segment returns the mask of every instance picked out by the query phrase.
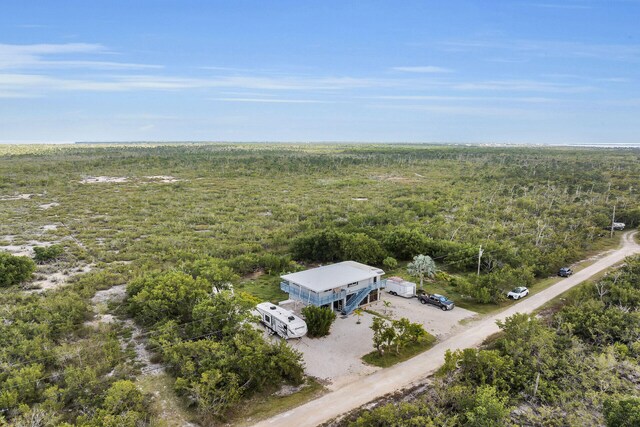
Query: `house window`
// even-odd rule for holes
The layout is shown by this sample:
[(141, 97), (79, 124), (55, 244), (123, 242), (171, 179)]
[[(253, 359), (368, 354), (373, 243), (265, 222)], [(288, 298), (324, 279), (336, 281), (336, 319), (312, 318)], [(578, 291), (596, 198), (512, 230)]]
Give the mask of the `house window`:
[(374, 277), (373, 280), (373, 282), (374, 284), (378, 282), (377, 281), (378, 277)]
[(347, 288), (348, 286), (348, 288), (353, 287), (358, 285), (358, 282), (355, 282), (348, 284)]

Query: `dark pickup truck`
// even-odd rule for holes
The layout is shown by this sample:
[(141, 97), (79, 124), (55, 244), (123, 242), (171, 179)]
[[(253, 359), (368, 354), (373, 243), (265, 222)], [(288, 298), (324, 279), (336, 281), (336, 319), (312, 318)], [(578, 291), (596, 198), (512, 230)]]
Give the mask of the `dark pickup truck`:
[(573, 272), (570, 268), (566, 267), (562, 267), (558, 272), (558, 276), (563, 277), (568, 277), (572, 275), (573, 273)]
[(438, 294), (422, 294), (418, 296), (419, 301), (423, 304), (430, 304), (440, 308), (444, 311), (451, 310), (454, 308), (455, 304), (450, 300), (448, 298)]

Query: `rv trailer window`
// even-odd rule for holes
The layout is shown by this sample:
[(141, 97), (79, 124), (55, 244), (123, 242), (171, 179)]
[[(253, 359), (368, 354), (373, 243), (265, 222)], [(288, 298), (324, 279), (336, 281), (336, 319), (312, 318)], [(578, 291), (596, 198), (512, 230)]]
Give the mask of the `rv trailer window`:
[(267, 323), (271, 323), (271, 321), (270, 316), (265, 314), (264, 317), (265, 322)]

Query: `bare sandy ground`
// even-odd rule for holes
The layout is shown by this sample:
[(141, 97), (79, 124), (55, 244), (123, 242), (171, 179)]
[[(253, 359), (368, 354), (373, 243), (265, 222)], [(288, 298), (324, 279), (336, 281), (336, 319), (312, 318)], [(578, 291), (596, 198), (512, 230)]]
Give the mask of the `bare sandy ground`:
[(29, 200), (34, 196), (42, 196), (42, 194), (32, 194), (26, 193), (28, 194), (23, 194), (8, 196), (0, 196), (0, 201), (6, 201), (25, 200)]
[(640, 253), (640, 246), (634, 240), (635, 231), (624, 233), (622, 238), (623, 246), (582, 270), (550, 287), (513, 305), (500, 313), (470, 323), (462, 330), (436, 345), (431, 349), (407, 361), (386, 369), (377, 371), (341, 387), (305, 404), (256, 424), (256, 426), (301, 427), (318, 425), (340, 415), (357, 408), (377, 398), (409, 386), (421, 384), (442, 365), (446, 351), (479, 346), (489, 336), (499, 331), (496, 321), (501, 321), (517, 312), (530, 313), (547, 302), (602, 271), (622, 261), (628, 256)]
[(125, 183), (130, 179), (127, 177), (119, 177), (97, 176), (89, 176), (82, 179), (80, 183), (84, 184), (105, 183)]
[[(374, 315), (364, 312), (358, 325), (356, 316), (352, 314), (347, 318), (338, 317), (332, 326), (330, 335), (320, 338), (304, 338), (288, 341), (291, 346), (302, 352), (306, 367), (305, 372), (309, 375), (320, 379), (329, 389), (334, 390), (381, 369), (365, 364), (360, 358), (373, 350), (373, 332), (370, 328)], [(404, 317), (413, 322), (422, 324), (428, 332), (440, 339), (448, 335), (459, 326), (460, 320), (475, 316), (474, 312), (458, 308), (451, 311), (444, 312), (437, 308), (421, 304), (416, 298), (410, 299), (384, 294), (382, 300), (365, 307), (382, 315), (396, 320)]]
[[(133, 178), (127, 177), (121, 177), (99, 176), (88, 176), (79, 181), (84, 184), (116, 183), (125, 183), (129, 182)], [(156, 175), (154, 176), (145, 176), (144, 178), (150, 182), (169, 183), (174, 183), (182, 180), (173, 176), (165, 175)]]

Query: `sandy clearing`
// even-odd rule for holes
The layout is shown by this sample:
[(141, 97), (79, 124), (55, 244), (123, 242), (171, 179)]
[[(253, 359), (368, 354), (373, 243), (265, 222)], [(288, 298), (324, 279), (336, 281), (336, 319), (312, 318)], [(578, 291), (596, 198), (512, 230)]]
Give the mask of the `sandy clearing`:
[(464, 329), (439, 343), (429, 350), (411, 359), (384, 370), (380, 370), (298, 407), (258, 423), (255, 426), (301, 427), (318, 425), (340, 415), (357, 408), (377, 398), (406, 387), (422, 384), (443, 364), (446, 351), (479, 346), (487, 337), (499, 331), (496, 321), (502, 320), (518, 312), (530, 313), (547, 302), (602, 271), (622, 261), (628, 256), (640, 253), (640, 245), (634, 241), (635, 231), (625, 233), (622, 237), (623, 247), (604, 257), (570, 277), (561, 280), (556, 284), (515, 304), (499, 313), (468, 324)]
[(127, 177), (117, 177), (99, 176), (93, 177), (95, 176), (89, 176), (82, 179), (80, 183), (84, 184), (103, 183), (123, 183), (128, 182), (129, 178)]
[(60, 204), (56, 202), (50, 202), (52, 203), (42, 204), (37, 207), (42, 210), (46, 210), (55, 207), (60, 206)]
[[(15, 256), (21, 256), (34, 257), (34, 250), (33, 248), (37, 246), (46, 247), (51, 246), (57, 242), (44, 242), (32, 240), (22, 245), (8, 245), (0, 246), (0, 250), (4, 250), (10, 253)], [(11, 241), (14, 239), (12, 237)]]
[(126, 292), (126, 283), (121, 285), (117, 285), (105, 290), (97, 291), (92, 298), (91, 301), (93, 305), (97, 305), (102, 303), (106, 303), (112, 300), (119, 301), (125, 300)]
[(34, 196), (41, 196), (41, 194), (32, 194), (26, 193), (28, 194), (22, 194), (11, 196), (0, 196), (0, 201), (9, 201), (24, 200), (28, 200), (32, 198)]
[(93, 268), (92, 263), (81, 267), (78, 267), (71, 270), (58, 271), (51, 273), (42, 273), (46, 278), (35, 280), (26, 284), (27, 287), (26, 292), (31, 293), (38, 293), (58, 288), (64, 286), (70, 278), (80, 274), (84, 274), (90, 272)]
[(155, 176), (145, 176), (144, 178), (164, 183), (172, 183), (176, 182), (181, 181), (181, 180), (172, 176), (164, 175), (159, 175)]

